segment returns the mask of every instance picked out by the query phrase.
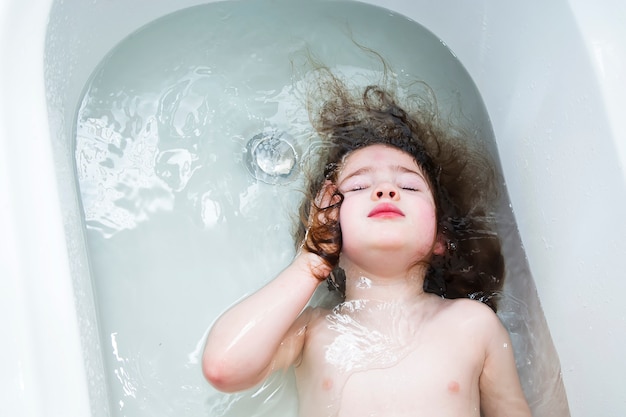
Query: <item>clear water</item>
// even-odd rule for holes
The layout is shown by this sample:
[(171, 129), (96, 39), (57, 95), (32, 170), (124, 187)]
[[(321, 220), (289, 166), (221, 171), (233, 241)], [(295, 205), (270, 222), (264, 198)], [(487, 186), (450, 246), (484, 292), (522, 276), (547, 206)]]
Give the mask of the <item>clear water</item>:
[[(441, 111), (485, 143), (498, 158), (488, 116), (472, 80), (444, 43), (420, 25), (386, 10), (351, 2), (281, 2), (247, 1), (215, 3), (178, 12), (148, 25), (124, 40), (102, 61), (88, 85), (77, 118), (75, 157), (97, 302), (111, 408), (113, 416), (295, 416), (296, 402), (291, 374), (275, 376), (259, 388), (232, 396), (216, 392), (202, 379), (199, 361), (206, 331), (217, 316), (231, 304), (264, 284), (289, 262), (294, 253), (291, 232), (302, 182), (297, 168), (286, 181), (264, 181), (251, 173), (248, 141), (263, 132), (284, 132), (300, 162), (315, 143), (304, 105), (302, 86), (307, 73), (306, 58), (309, 51), (325, 64), (344, 73), (356, 84), (368, 82), (381, 71), (380, 62), (355, 45), (354, 40), (382, 54), (394, 71), (393, 78), (411, 94), (410, 82), (422, 79), (434, 90)], [(498, 216), (508, 264), (508, 283), (499, 314), (512, 333), (523, 385), (534, 410), (554, 409), (542, 393), (561, 388), (558, 364), (519, 241), (505, 191)]]

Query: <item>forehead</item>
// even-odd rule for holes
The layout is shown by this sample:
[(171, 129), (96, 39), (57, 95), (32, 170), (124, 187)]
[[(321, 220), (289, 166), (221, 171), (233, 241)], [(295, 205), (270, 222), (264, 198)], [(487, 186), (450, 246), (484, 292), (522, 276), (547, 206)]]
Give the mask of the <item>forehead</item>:
[(359, 169), (365, 167), (385, 166), (386, 165), (403, 166), (421, 171), (414, 159), (411, 155), (397, 148), (385, 145), (377, 144), (361, 148), (350, 153), (344, 158), (340, 175), (343, 173), (352, 169)]

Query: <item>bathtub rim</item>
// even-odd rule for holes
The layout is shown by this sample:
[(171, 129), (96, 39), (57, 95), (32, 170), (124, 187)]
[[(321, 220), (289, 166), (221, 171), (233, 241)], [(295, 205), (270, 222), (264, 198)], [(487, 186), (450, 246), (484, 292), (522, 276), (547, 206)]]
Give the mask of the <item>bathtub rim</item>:
[[(2, 264), (7, 266), (8, 278), (3, 277), (3, 283), (10, 281), (7, 292), (2, 291), (0, 297), (13, 325), (9, 328), (8, 339), (17, 341), (12, 347), (14, 355), (2, 354), (2, 369), (11, 370), (12, 374), (2, 379), (2, 390), (8, 399), (7, 415), (18, 413), (25, 416), (40, 416), (51, 410), (69, 415), (88, 415), (89, 409), (86, 388), (87, 375), (83, 366), (78, 320), (74, 305), (74, 292), (72, 288), (64, 229), (62, 204), (59, 199), (56, 170), (51, 147), (44, 80), (44, 45), (51, 0), (37, 0), (28, 4), (15, 2), (4, 4), (1, 10), (0, 54), (13, 65), (0, 68), (0, 88), (3, 97), (2, 104), (13, 103), (10, 114), (4, 106), (0, 111), (0, 130), (2, 137), (0, 156), (5, 173), (20, 180), (19, 184), (14, 181), (3, 181), (0, 187), (3, 212), (3, 224), (12, 233), (2, 233), (0, 240), (2, 251)], [(38, 176), (32, 176), (32, 166), (38, 167)]]
[[(38, 28), (34, 30), (31, 30), (31, 34), (24, 37), (29, 40), (21, 46), (25, 49), (30, 49), (30, 45), (33, 49), (41, 48), (41, 39), (45, 38), (45, 34)], [(16, 236), (16, 232), (11, 235), (3, 236), (2, 245), (6, 244), (9, 247), (20, 248), (23, 244), (20, 238)], [(58, 197), (54, 192), (45, 194), (47, 195), (39, 199), (38, 204), (42, 201), (47, 201), (51, 208), (52, 206), (60, 209), (58, 211), (62, 212)], [(32, 117), (28, 120), (47, 121), (48, 119), (46, 111), (39, 106), (35, 109), (29, 109)], [(572, 336), (565, 333), (554, 341), (562, 359), (563, 359), (562, 353), (563, 347), (567, 347), (568, 340), (573, 340)], [(610, 123), (615, 123), (611, 137), (616, 141), (624, 137), (623, 123), (616, 123), (614, 118)], [(2, 194), (8, 196), (7, 200), (22, 201), (23, 197), (16, 195), (15, 190), (8, 188), (11, 186), (3, 183)], [(46, 176), (54, 176), (56, 172), (55, 171), (51, 161), (46, 161), (49, 157), (43, 156), (42, 168), (46, 174)], [(613, 79), (608, 81), (603, 87), (606, 95), (608, 91), (624, 91), (617, 88), (611, 88), (615, 86), (619, 87), (624, 85), (618, 80)], [(52, 261), (50, 268), (46, 268), (47, 271), (57, 271), (60, 277), (67, 276), (69, 277), (66, 267), (60, 266), (53, 262)], [(29, 128), (29, 132), (36, 137), (47, 137), (49, 132), (46, 128), (38, 127)], [(21, 261), (19, 255), (18, 258), (10, 260), (9, 265), (11, 264), (12, 272), (19, 271), (16, 273), (22, 275), (21, 268), (22, 263), (27, 261)], [(390, 1), (390, 5), (385, 7), (393, 8), (402, 14), (402, 7), (410, 7), (409, 2), (397, 1), (394, 2)], [(3, 135), (8, 131), (17, 131), (15, 128), (16, 124), (12, 121), (7, 121), (6, 119), (1, 121)], [(29, 91), (28, 96), (34, 98), (40, 97), (44, 96), (45, 89), (33, 86)], [(62, 231), (62, 226), (59, 230), (59, 223), (55, 226), (52, 224), (50, 228), (52, 234), (63, 239), (58, 242), (65, 241), (65, 237)], [(50, 8), (53, 2), (50, 0), (37, 0), (36, 6), (41, 6), (36, 9), (47, 11)], [(616, 93), (612, 96), (615, 97), (609, 102), (614, 103), (608, 107), (613, 110), (613, 114), (617, 114), (619, 109), (618, 104), (620, 95)], [(23, 20), (18, 19), (10, 24), (22, 24), (26, 27), (33, 27), (32, 19), (28, 18)], [(554, 309), (549, 312), (546, 311), (547, 318), (553, 317), (552, 322), (556, 320), (561, 312), (559, 309)], [(21, 282), (17, 287), (11, 290), (18, 298), (20, 294), (25, 294)], [(29, 379), (31, 388), (25, 387), (26, 390), (31, 389), (34, 394), (36, 392), (33, 386), (38, 384), (35, 377)], [(468, 69), (479, 86), (479, 91), (484, 92), (474, 72), (472, 72), (472, 67), (468, 65)], [(24, 80), (24, 82), (30, 83), (30, 78), (25, 74), (23, 75), (15, 74), (18, 80)], [(549, 294), (553, 291), (549, 286), (542, 289), (540, 288), (540, 294)], [(42, 11), (34, 13), (38, 16), (35, 20), (41, 23), (44, 19)], [(604, 5), (607, 6), (618, 5), (620, 4), (616, 1), (605, 0)], [(581, 5), (581, 1), (576, 2), (572, 2), (579, 11), (585, 8)], [(455, 45), (454, 41), (450, 41), (451, 48), (456, 51), (461, 51), (462, 49)], [(13, 216), (20, 216), (19, 209), (12, 208), (11, 214)], [(7, 38), (4, 37), (2, 45), (2, 51), (5, 52), (6, 48)], [(584, 392), (582, 386), (577, 386), (574, 392)], [(40, 60), (32, 54), (29, 55), (35, 63)], [(568, 372), (566, 372), (566, 385), (569, 389), (572, 383), (568, 384)], [(8, 13), (9, 6), (4, 5), (3, 13)], [(609, 18), (608, 21), (617, 21), (617, 14), (612, 17), (614, 18)], [(550, 269), (544, 265), (539, 268), (542, 270), (546, 270), (549, 272)], [(33, 7), (32, 1), (28, 6), (20, 6), (16, 7), (12, 4), (16, 9), (20, 7)], [(538, 264), (542, 264), (544, 262), (531, 262), (531, 267)], [(528, 236), (529, 232), (521, 231), (523, 237)], [(6, 72), (2, 76), (3, 88), (4, 86)], [(63, 256), (60, 258), (67, 258), (66, 252), (61, 251)], [(618, 62), (619, 68), (623, 69), (623, 63)], [(4, 158), (3, 162), (9, 158), (5, 154), (1, 157)], [(16, 393), (17, 397), (20, 397), (23, 390)], [(33, 184), (32, 184), (35, 190), (42, 184), (36, 184), (37, 187)], [(38, 64), (37, 67), (43, 71), (43, 66)], [(463, 63), (467, 66), (467, 60), (461, 59)], [(11, 224), (19, 225), (21, 221), (17, 221)], [(9, 390), (5, 392), (15, 392), (15, 388)], [(29, 318), (22, 318), (26, 322), (32, 319)], [(18, 51), (14, 51), (15, 56), (19, 56)], [(592, 55), (592, 48), (590, 48), (588, 53)], [(491, 110), (490, 104), (487, 102), (487, 107)], [(28, 345), (33, 343), (29, 341), (24, 343)], [(583, 27), (586, 23), (578, 23)], [(40, 245), (41, 250), (46, 249)], [(614, 39), (609, 39), (609, 41), (614, 42)], [(600, 69), (596, 68), (595, 70), (600, 72)], [(7, 166), (13, 166), (14, 162)], [(53, 303), (47, 300), (47, 303), (53, 304)], [(26, 315), (26, 313), (22, 313), (22, 317)], [(622, 174), (623, 172), (623, 162), (622, 164)], [(29, 353), (29, 357), (34, 354)], [(31, 39), (31, 37), (38, 38), (36, 39)], [(621, 161), (625, 160), (622, 156)], [(28, 375), (25, 379), (29, 380)], [(570, 378), (574, 379), (576, 377), (573, 376)], [(485, 80), (481, 82), (486, 82), (489, 80)], [(56, 242), (58, 240), (50, 239)], [(537, 283), (538, 287), (540, 284), (538, 281)], [(434, 33), (440, 34), (438, 31)], [(30, 371), (26, 371), (27, 375)], [(86, 415), (84, 414), (76, 414), (79, 415)], [(28, 13), (32, 12), (30, 9)], [(4, 27), (4, 21), (2, 26)], [(67, 395), (62, 393), (61, 395)], [(528, 221), (530, 224), (531, 220)], [(27, 64), (25, 68), (29, 65)]]

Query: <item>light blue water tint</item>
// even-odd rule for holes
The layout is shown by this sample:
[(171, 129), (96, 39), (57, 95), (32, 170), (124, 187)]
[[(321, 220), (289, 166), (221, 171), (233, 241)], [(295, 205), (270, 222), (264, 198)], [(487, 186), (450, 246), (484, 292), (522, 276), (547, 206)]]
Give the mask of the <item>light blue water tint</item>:
[[(97, 301), (111, 406), (114, 416), (293, 416), (297, 411), (292, 375), (277, 375), (262, 387), (242, 394), (224, 395), (213, 390), (201, 375), (199, 360), (207, 328), (230, 304), (261, 286), (287, 265), (294, 253), (291, 233), (302, 184), (300, 165), (316, 142), (304, 106), (303, 86), (309, 52), (324, 64), (348, 74), (355, 83), (368, 82), (382, 70), (381, 63), (356, 45), (355, 41), (382, 54), (393, 70), (391, 76), (401, 85), (423, 79), (433, 90), (442, 113), (470, 132), (496, 155), (491, 127), (481, 98), (465, 69), (441, 41), (418, 24), (386, 10), (352, 2), (283, 2), (245, 1), (208, 4), (169, 15), (132, 34), (105, 57), (89, 82), (78, 114), (75, 155)], [(519, 295), (534, 291), (504, 191), (499, 218), (509, 272), (506, 295), (501, 305), (501, 316), (512, 330), (523, 384), (531, 401), (540, 401), (542, 388), (538, 368), (549, 366), (537, 359), (547, 341), (529, 332), (544, 325), (537, 300), (520, 300)]]

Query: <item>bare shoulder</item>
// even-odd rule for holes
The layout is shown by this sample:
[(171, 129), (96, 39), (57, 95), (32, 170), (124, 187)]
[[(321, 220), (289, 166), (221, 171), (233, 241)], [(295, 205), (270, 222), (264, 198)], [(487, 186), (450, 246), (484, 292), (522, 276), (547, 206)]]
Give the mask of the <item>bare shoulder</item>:
[(294, 330), (303, 336), (309, 333), (325, 321), (325, 317), (329, 314), (330, 310), (322, 307), (315, 307), (309, 306), (302, 311), (296, 322), (292, 327), (293, 331)]
[(459, 298), (446, 300), (444, 309), (444, 314), (456, 322), (471, 325), (473, 331), (483, 330), (488, 333), (505, 330), (504, 329), (499, 318), (493, 310), (485, 304), (479, 301), (466, 298)]
[(462, 314), (469, 314), (481, 316), (495, 316), (494, 311), (487, 305), (479, 301), (468, 298), (458, 298), (454, 299), (446, 299), (447, 307), (449, 310)]
[(302, 359), (302, 355), (307, 345), (307, 340), (311, 339), (311, 334), (316, 332), (316, 329), (321, 327), (319, 324), (325, 315), (327, 314), (325, 309), (318, 307), (306, 307), (291, 326), (281, 343), (278, 351), (275, 357), (274, 367), (283, 369), (293, 364), (298, 366)]
[(320, 324), (324, 323), (326, 320), (326, 318), (333, 310), (318, 306), (316, 307), (311, 307), (307, 308), (306, 312), (307, 316), (307, 326), (310, 329), (315, 327)]

